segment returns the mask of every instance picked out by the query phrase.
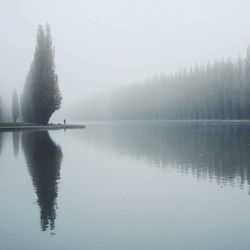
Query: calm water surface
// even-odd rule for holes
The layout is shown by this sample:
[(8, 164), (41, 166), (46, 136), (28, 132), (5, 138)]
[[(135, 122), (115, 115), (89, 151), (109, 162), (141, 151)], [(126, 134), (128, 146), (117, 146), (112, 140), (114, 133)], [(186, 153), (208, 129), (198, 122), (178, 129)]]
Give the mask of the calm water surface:
[(89, 124), (85, 130), (73, 130), (45, 132), (8, 132), (0, 134), (0, 250), (23, 249), (27, 250), (62, 249), (70, 250), (80, 249), (135, 250), (139, 249), (202, 250), (233, 250), (250, 249), (250, 198), (249, 194), (250, 176), (250, 125), (228, 125), (172, 124), (161, 122), (123, 122), (118, 123), (109, 123)]

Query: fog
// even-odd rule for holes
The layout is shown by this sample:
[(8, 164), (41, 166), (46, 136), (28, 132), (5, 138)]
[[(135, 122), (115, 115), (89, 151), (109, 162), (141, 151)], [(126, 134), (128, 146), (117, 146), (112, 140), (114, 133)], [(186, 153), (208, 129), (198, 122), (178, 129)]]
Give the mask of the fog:
[(249, 29), (250, 17), (249, 12), (250, 2), (246, 0), (235, 1), (231, 0), (179, 0), (175, 1), (163, 0), (108, 0), (104, 1), (92, 0), (56, 0), (52, 1), (46, 0), (0, 0), (0, 26), (1, 30), (0, 47), (1, 54), (0, 59), (0, 93), (7, 106), (11, 103), (12, 90), (16, 88), (20, 95), (33, 57), (36, 41), (37, 26), (48, 22), (51, 26), (53, 42), (56, 52), (55, 58), (56, 68), (59, 78), (59, 84), (63, 98), (62, 109), (54, 115), (54, 119), (61, 119), (73, 107), (82, 100), (97, 92), (105, 91), (110, 88), (145, 80), (159, 74), (175, 72), (182, 68), (188, 68), (196, 62), (201, 63), (227, 57), (237, 58), (238, 54), (245, 55), (247, 45), (250, 43), (250, 33)]

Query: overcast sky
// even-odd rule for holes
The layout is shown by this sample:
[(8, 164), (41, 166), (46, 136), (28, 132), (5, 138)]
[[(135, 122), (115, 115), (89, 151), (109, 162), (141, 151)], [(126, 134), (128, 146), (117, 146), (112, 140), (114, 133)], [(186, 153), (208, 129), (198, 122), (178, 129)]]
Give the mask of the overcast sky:
[(0, 94), (11, 101), (11, 92), (15, 87), (20, 94), (34, 53), (36, 31), (38, 24), (43, 24), (47, 22), (51, 24), (53, 41), (56, 49), (56, 64), (60, 87), (64, 100), (63, 104), (67, 106), (88, 94), (110, 87), (146, 79), (162, 72), (168, 73), (192, 65), (196, 62), (200, 63), (210, 61), (223, 57), (236, 57), (240, 54), (244, 56), (247, 46), (250, 42), (250, 0), (245, 0), (0, 0)]

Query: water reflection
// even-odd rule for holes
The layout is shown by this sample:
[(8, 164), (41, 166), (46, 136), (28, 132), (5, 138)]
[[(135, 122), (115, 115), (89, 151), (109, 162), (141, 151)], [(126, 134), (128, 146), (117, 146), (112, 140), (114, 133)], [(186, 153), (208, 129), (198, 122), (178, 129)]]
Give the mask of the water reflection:
[(20, 141), (20, 132), (18, 131), (14, 132), (12, 132), (13, 138), (13, 148), (15, 156), (17, 156), (19, 151)]
[(150, 122), (144, 123), (140, 123), (115, 124), (107, 125), (102, 129), (99, 127), (94, 127), (91, 134), (87, 134), (89, 142), (107, 147), (111, 147), (114, 151), (132, 156), (137, 159), (145, 161), (152, 165), (164, 168), (171, 168), (186, 174), (191, 174), (200, 179), (216, 180), (221, 185), (226, 183), (243, 185), (245, 183), (250, 184), (250, 125), (220, 124), (212, 125), (171, 123), (161, 122)]
[(37, 202), (40, 208), (40, 214), (41, 228), (43, 232), (48, 229), (53, 230), (55, 226), (56, 213), (56, 209), (57, 205), (56, 203), (58, 192), (58, 182), (60, 178), (60, 168), (62, 157), (62, 152), (59, 146), (54, 143), (50, 137), (47, 131), (42, 131), (38, 132), (23, 132), (22, 137), (22, 144), (26, 161), (36, 194), (37, 194)]
[[(89, 126), (87, 133), (79, 130), (74, 132), (77, 136), (74, 141), (82, 137), (83, 135), (84, 139), (80, 142), (89, 145), (94, 144), (94, 147), (102, 146), (119, 154), (125, 154), (139, 160), (146, 162), (150, 165), (166, 169), (166, 168), (186, 174), (191, 175), (199, 179), (216, 180), (220, 185), (228, 184), (242, 186), (246, 184), (250, 187), (250, 126), (246, 125), (225, 125), (221, 124), (213, 125), (191, 124), (179, 124), (159, 122), (142, 122), (140, 123), (121, 123), (105, 125), (101, 124), (94, 126)], [(41, 226), (43, 232), (49, 228), (53, 230), (55, 226), (56, 212), (56, 203), (58, 192), (58, 182), (60, 178), (60, 167), (62, 159), (62, 152), (59, 146), (54, 143), (47, 132), (22, 132), (22, 144), (25, 157), (37, 196), (37, 202), (40, 208)], [(19, 135), (13, 132), (13, 143), (15, 155), (17, 154), (19, 146)], [(2, 139), (0, 132), (0, 148)]]
[(3, 145), (4, 137), (4, 133), (2, 132), (0, 132), (0, 153), (1, 155)]

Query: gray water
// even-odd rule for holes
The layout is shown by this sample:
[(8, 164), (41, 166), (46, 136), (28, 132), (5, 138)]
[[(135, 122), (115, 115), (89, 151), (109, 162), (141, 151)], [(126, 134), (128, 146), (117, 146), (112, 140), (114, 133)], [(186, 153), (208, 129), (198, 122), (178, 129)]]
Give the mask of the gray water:
[(186, 123), (179, 124), (162, 122), (117, 122), (88, 124), (87, 129), (81, 130), (26, 132), (6, 132), (0, 134), (0, 250), (19, 249), (31, 250), (58, 249), (108, 249), (136, 249), (204, 250), (208, 249), (229, 250), (250, 249), (250, 198), (249, 194), (250, 176), (250, 125), (225, 124), (209, 125)]

